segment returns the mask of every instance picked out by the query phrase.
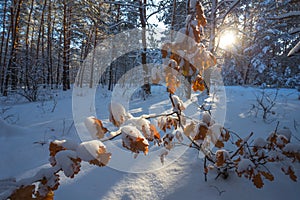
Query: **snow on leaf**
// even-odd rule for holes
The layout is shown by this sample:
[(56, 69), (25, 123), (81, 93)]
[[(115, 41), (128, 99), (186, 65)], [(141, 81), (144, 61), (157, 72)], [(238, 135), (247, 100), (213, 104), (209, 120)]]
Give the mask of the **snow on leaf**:
[(281, 149), (285, 147), (285, 145), (289, 143), (288, 139), (283, 135), (279, 135), (276, 137), (276, 141), (275, 142), (277, 146)]
[(290, 129), (286, 127), (285, 127), (282, 129), (278, 130), (276, 134), (279, 135), (280, 135), (284, 136), (287, 140), (289, 142), (291, 138), (292, 133)]
[(51, 142), (50, 143), (49, 148), (50, 156), (55, 156), (57, 152), (68, 149), (69, 150), (75, 150), (77, 148), (78, 144), (75, 142), (71, 140), (55, 140)]
[(102, 121), (92, 116), (87, 118), (86, 119), (84, 123), (85, 123), (85, 125), (94, 139), (98, 138), (99, 139), (103, 138), (105, 133), (108, 132), (108, 129), (104, 127), (103, 126)]
[(220, 136), (223, 136), (221, 135), (223, 131), (223, 126), (219, 124), (214, 124), (207, 129), (209, 129), (208, 132), (209, 136), (210, 136), (211, 140), (215, 145), (219, 139)]
[(115, 102), (111, 102), (109, 106), (109, 110), (110, 116), (109, 114), (109, 119), (115, 126), (119, 127), (125, 122), (126, 118), (128, 115), (124, 107), (120, 104)]
[(181, 99), (176, 95), (172, 95), (172, 99), (174, 104), (173, 107), (173, 111), (176, 112), (181, 111), (185, 109), (184, 105)]
[(121, 127), (122, 136), (123, 146), (128, 149), (135, 153), (139, 153), (140, 151), (144, 152), (145, 156), (148, 152), (148, 148), (149, 144), (145, 137), (143, 135), (136, 127), (128, 125)]
[(77, 157), (77, 153), (71, 150), (64, 150), (66, 151), (61, 151), (56, 154), (55, 157), (56, 162), (56, 166), (60, 167), (63, 171), (65, 175), (65, 176), (73, 178), (75, 174), (77, 174), (80, 170), (80, 165), (81, 159)]
[[(58, 174), (54, 174), (52, 177), (43, 177), (43, 178), (38, 186), (37, 191), (35, 195), (38, 198), (36, 199), (51, 200), (49, 199), (53, 200), (54, 194), (53, 190), (57, 190), (59, 185), (59, 176)], [(47, 179), (49, 178), (49, 180)]]
[(282, 150), (287, 153), (300, 153), (300, 145), (298, 144), (296, 144), (288, 143)]
[(256, 147), (262, 148), (266, 146), (268, 143), (265, 141), (266, 140), (260, 137), (259, 137), (255, 139), (253, 145)]
[(254, 164), (251, 160), (247, 159), (241, 159), (237, 166), (237, 171), (238, 173), (242, 173), (250, 170), (256, 166)]
[(196, 127), (196, 124), (192, 121), (191, 123), (184, 128), (184, 134), (189, 137), (191, 135), (193, 135)]
[(268, 154), (268, 161), (271, 162), (277, 161), (281, 161), (285, 159), (285, 156), (279, 151), (275, 150), (271, 150)]
[(49, 148), (50, 156), (54, 156), (59, 152), (63, 150), (67, 150), (62, 146), (57, 144), (58, 143), (52, 142), (51, 142), (49, 146)]
[(106, 152), (106, 148), (104, 144), (101, 141), (97, 140), (92, 140), (90, 141), (82, 142), (78, 147), (76, 150), (78, 157), (84, 161), (100, 166), (104, 166), (108, 163), (109, 159), (110, 161), (111, 153)]
[(178, 121), (177, 119), (171, 116), (163, 116), (158, 118), (158, 127), (165, 132), (166, 132), (167, 129), (172, 129), (173, 126), (175, 130), (176, 128), (177, 130)]
[(152, 140), (153, 140), (153, 136), (150, 129), (150, 121), (142, 117), (133, 117), (127, 121), (126, 124), (127, 125), (132, 125), (138, 129), (140, 131), (141, 131), (145, 138)]
[(99, 148), (97, 152), (97, 158), (94, 159), (89, 161), (90, 164), (92, 164), (102, 167), (102, 166), (106, 166), (108, 163), (111, 157), (111, 153), (107, 153), (106, 150), (107, 149), (103, 146), (99, 146)]
[(219, 150), (217, 150), (216, 153), (215, 157), (216, 157), (215, 165), (218, 167), (223, 167), (226, 163), (226, 161), (230, 159), (229, 152), (223, 149)]

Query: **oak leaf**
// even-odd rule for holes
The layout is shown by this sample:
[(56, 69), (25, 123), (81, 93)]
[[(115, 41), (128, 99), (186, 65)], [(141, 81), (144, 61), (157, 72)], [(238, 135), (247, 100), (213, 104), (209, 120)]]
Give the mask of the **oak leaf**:
[(204, 140), (208, 132), (208, 126), (207, 128), (206, 124), (200, 124), (198, 130), (198, 132), (194, 138), (194, 140)]
[(194, 131), (196, 127), (196, 124), (192, 121), (191, 123), (184, 128), (184, 134), (189, 137)]
[(281, 168), (283, 172), (287, 175), (289, 175), (290, 179), (296, 182), (297, 182), (297, 176), (296, 176), (294, 171), (290, 165), (287, 169), (285, 168)]
[(10, 197), (11, 200), (32, 200), (32, 196), (34, 192), (35, 188), (35, 186), (33, 185), (29, 185), (25, 186), (22, 186), (14, 191), (12, 195)]
[(221, 167), (224, 166), (225, 162), (229, 159), (229, 153), (225, 150), (218, 150), (216, 153), (215, 157), (216, 159), (215, 164), (217, 167)]
[(154, 139), (160, 140), (160, 135), (156, 128), (153, 124), (148, 125), (150, 126), (150, 130), (152, 135), (153, 135)]
[(50, 156), (55, 156), (59, 151), (66, 150), (64, 147), (57, 144), (53, 142), (50, 142), (49, 148)]
[(139, 153), (140, 151), (144, 152), (145, 156), (148, 152), (148, 148), (149, 144), (145, 137), (143, 135), (137, 128), (133, 126), (127, 125), (128, 126), (123, 126), (121, 130), (122, 134), (122, 141), (123, 147), (124, 147), (130, 150), (134, 153)]
[(239, 147), (240, 147), (243, 141), (242, 139), (238, 139), (235, 143), (236, 146)]
[(218, 140), (217, 140), (215, 144), (215, 147), (219, 148), (223, 148), (224, 147), (224, 143), (222, 141)]
[(267, 179), (271, 181), (275, 180), (274, 179), (274, 176), (270, 173), (269, 172), (261, 171), (261, 174)]
[(252, 181), (257, 188), (262, 188), (264, 184), (261, 177), (260, 173), (259, 173), (255, 175), (254, 175), (252, 179)]
[(197, 75), (197, 76), (193, 82), (192, 87), (192, 88), (194, 92), (198, 91), (198, 90), (202, 92), (203, 91), (205, 90), (205, 86), (204, 81), (200, 75)]
[(104, 137), (104, 134), (108, 132), (108, 129), (103, 126), (102, 121), (96, 118), (92, 118), (94, 119), (95, 126), (96, 124), (96, 129), (97, 131), (96, 136), (100, 139)]

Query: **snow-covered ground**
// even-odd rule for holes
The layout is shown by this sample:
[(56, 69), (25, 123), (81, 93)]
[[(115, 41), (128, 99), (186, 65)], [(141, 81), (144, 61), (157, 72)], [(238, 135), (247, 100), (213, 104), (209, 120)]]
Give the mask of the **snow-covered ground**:
[[(208, 181), (204, 182), (203, 167), (203, 160), (199, 158), (197, 150), (188, 149), (180, 158), (171, 164), (156, 171), (144, 173), (127, 173), (108, 167), (97, 167), (82, 163), (81, 172), (72, 179), (61, 176), (60, 187), (55, 192), (55, 199), (61, 200), (66, 199), (190, 199), (282, 199), (298, 199), (300, 195), (300, 183), (291, 181), (288, 176), (284, 175), (276, 164), (269, 166), (275, 177), (274, 182), (264, 181), (265, 185), (262, 189), (257, 189), (250, 180), (240, 178), (234, 173), (230, 173), (229, 177), (225, 180), (220, 177), (216, 181), (217, 172), (208, 173)], [(72, 93), (68, 92), (59, 92), (54, 99), (48, 101), (32, 103), (16, 103), (12, 105), (0, 104), (1, 108), (10, 108), (6, 111), (1, 113), (0, 119), (10, 115), (10, 121), (15, 121), (13, 125), (0, 121), (0, 180), (15, 177), (19, 179), (32, 176), (38, 169), (49, 165), (49, 141), (56, 139), (71, 139), (79, 142), (80, 140), (73, 122), (72, 107)], [(290, 89), (280, 89), (277, 96), (275, 105), (266, 120), (262, 120), (262, 113), (258, 112), (257, 116), (253, 105), (257, 105), (256, 97), (261, 95), (261, 89), (249, 87), (232, 86), (226, 88), (226, 108), (225, 127), (238, 133), (243, 137), (247, 136), (250, 132), (254, 132), (254, 137), (266, 137), (275, 129), (279, 120), (279, 128), (289, 127), (293, 135), (291, 140), (296, 143), (300, 143), (296, 138), (300, 138), (300, 116), (299, 112), (300, 104), (297, 91)], [(153, 113), (158, 108), (169, 109), (168, 95), (164, 93), (166, 89), (158, 86), (146, 100), (132, 99), (130, 107), (132, 115), (148, 112), (151, 104)], [(111, 95), (101, 88), (97, 92), (95, 101), (97, 117), (103, 120), (104, 124), (108, 125), (108, 105)], [(276, 89), (265, 89), (266, 94), (272, 99), (276, 93)], [(300, 166), (296, 165), (296, 173), (300, 178)]]

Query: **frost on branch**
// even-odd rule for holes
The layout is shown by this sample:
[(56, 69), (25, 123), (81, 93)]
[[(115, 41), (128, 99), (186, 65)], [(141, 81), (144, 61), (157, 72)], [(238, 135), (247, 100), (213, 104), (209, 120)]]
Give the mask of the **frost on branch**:
[(148, 152), (148, 148), (149, 144), (145, 137), (143, 135), (137, 128), (133, 126), (127, 125), (128, 126), (124, 126), (121, 128), (122, 138), (123, 147), (124, 147), (130, 150), (135, 153), (139, 153), (140, 151), (144, 152), (145, 156)]

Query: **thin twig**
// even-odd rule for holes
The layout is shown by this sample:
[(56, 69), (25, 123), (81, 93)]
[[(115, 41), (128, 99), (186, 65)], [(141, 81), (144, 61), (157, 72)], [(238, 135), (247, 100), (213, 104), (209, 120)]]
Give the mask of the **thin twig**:
[(242, 149), (240, 148), (244, 148), (243, 147), (247, 142), (249, 139), (253, 134), (253, 132), (251, 132), (249, 136), (245, 139), (242, 145), (236, 150), (234, 154), (231, 155), (230, 159), (231, 159), (238, 154), (238, 152)]
[(225, 190), (221, 190), (216, 186), (210, 185), (210, 187), (212, 187), (216, 189), (218, 192), (220, 197), (222, 194), (222, 193), (227, 192)]
[(105, 142), (111, 140), (112, 140), (122, 134), (121, 129), (119, 129), (119, 130), (115, 132), (110, 132), (112, 133), (116, 133), (110, 137), (106, 138), (101, 140), (101, 142)]
[(177, 113), (178, 112), (171, 112), (173, 113), (163, 114), (153, 115), (149, 115), (145, 117), (142, 116), (142, 118), (147, 119), (156, 118), (164, 116), (170, 116)]
[(205, 156), (204, 161), (204, 172), (205, 182), (207, 182), (207, 156)]

